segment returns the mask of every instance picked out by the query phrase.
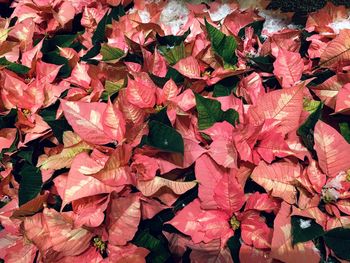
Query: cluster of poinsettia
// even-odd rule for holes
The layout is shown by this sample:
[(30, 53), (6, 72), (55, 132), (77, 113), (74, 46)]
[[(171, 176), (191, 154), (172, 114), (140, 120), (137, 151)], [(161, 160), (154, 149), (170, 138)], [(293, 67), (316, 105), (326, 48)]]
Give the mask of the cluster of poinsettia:
[(313, 262), (344, 262), (350, 258), (350, 126), (350, 25), (345, 7), (330, 5), (309, 15), (304, 26), (294, 26), (276, 12), (266, 11), (258, 1), (243, 1), (244, 8), (235, 2), (192, 3), (172, 0), (164, 1), (20, 0), (12, 3), (13, 12), (9, 18), (0, 18), (0, 223), (0, 257), (7, 262), (189, 262)]

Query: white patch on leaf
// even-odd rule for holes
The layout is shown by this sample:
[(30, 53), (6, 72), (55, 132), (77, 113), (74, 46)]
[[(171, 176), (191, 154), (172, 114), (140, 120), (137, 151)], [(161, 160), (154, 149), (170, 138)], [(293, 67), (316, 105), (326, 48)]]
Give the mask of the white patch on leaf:
[(305, 229), (310, 227), (311, 225), (311, 220), (308, 220), (300, 219), (300, 225), (299, 223), (300, 227), (300, 228)]
[(66, 105), (76, 112), (76, 113), (80, 113), (80, 109), (78, 105), (74, 102), (70, 101), (68, 101), (67, 100)]
[(90, 121), (95, 124), (98, 125), (100, 121), (101, 117), (100, 113), (94, 110), (91, 110), (90, 115)]

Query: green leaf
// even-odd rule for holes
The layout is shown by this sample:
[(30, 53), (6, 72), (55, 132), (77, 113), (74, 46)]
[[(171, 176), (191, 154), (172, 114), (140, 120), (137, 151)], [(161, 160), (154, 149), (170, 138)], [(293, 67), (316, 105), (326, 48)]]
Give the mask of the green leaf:
[(340, 131), (342, 135), (349, 144), (350, 142), (350, 126), (348, 122), (341, 122), (343, 123), (339, 123)]
[(18, 74), (27, 74), (29, 72), (30, 68), (20, 64), (15, 63), (8, 61), (5, 57), (1, 57), (0, 60), (0, 67), (3, 66), (5, 66), (7, 69), (12, 71)]
[(92, 43), (95, 45), (102, 42), (106, 40), (105, 37), (105, 29), (108, 22), (108, 11), (100, 21), (97, 26), (95, 31), (92, 37)]
[(43, 42), (43, 45), (41, 49), (42, 52), (45, 53), (51, 52), (57, 50), (57, 47), (65, 48), (67, 47), (71, 47), (71, 46), (76, 39), (78, 35), (76, 34), (67, 34), (65, 35), (56, 35), (51, 38), (45, 38)]
[(324, 236), (324, 239), (327, 246), (331, 249), (332, 249), (336, 256), (342, 259), (346, 260), (350, 260), (350, 229), (348, 228), (334, 228), (326, 233)]
[(107, 95), (111, 96), (116, 93), (125, 86), (125, 84), (124, 80), (122, 81), (114, 82), (107, 80), (106, 79), (105, 86), (105, 91), (109, 94)]
[(132, 242), (133, 243), (138, 246), (146, 248), (152, 252), (147, 256), (147, 262), (158, 263), (165, 263), (170, 256), (170, 254), (166, 245), (166, 244), (159, 239), (153, 236), (150, 232), (148, 228), (144, 229), (144, 230), (137, 232)]
[(12, 108), (8, 114), (6, 115), (0, 115), (0, 128), (14, 128), (15, 126), (14, 127), (17, 117), (17, 110), (13, 108)]
[(105, 30), (107, 25), (112, 23), (112, 19), (116, 20), (121, 16), (125, 15), (125, 12), (122, 6), (120, 5), (116, 7), (113, 7), (111, 11), (106, 13), (103, 18), (102, 18), (98, 24), (94, 33), (92, 37), (92, 43), (95, 45), (99, 43), (104, 42), (106, 39), (106, 34)]
[(34, 150), (31, 148), (26, 148), (28, 149), (24, 149), (18, 152), (16, 155), (25, 160), (30, 164), (33, 165), (32, 161), (33, 153)]
[(175, 213), (182, 209), (187, 205), (193, 201), (194, 199), (198, 198), (198, 184), (197, 186), (193, 188), (184, 194), (179, 197), (173, 205), (173, 210)]
[(190, 29), (188, 29), (183, 35), (179, 36), (172, 35), (160, 36), (157, 32), (156, 37), (157, 41), (160, 45), (173, 47), (182, 44), (190, 33)]
[(73, 131), (73, 129), (72, 128), (64, 117), (61, 117), (60, 119), (53, 121), (47, 121), (47, 123), (50, 127), (52, 130), (54, 135), (58, 140), (61, 143), (63, 143), (63, 133), (66, 131)]
[(53, 64), (58, 65), (63, 65), (60, 69), (58, 73), (58, 76), (62, 78), (66, 78), (70, 76), (72, 69), (69, 65), (69, 63), (68, 59), (64, 58), (65, 57), (60, 56), (58, 51), (53, 51), (43, 54), (42, 61)]
[(133, 243), (139, 246), (144, 247), (152, 251), (162, 250), (162, 245), (161, 241), (153, 236), (149, 233), (149, 229), (144, 229), (144, 230), (136, 235), (134, 239)]
[(124, 51), (118, 48), (112, 47), (106, 44), (102, 44), (101, 49), (100, 51), (103, 58), (103, 61), (115, 61), (123, 57), (124, 55)]
[(242, 38), (245, 36), (245, 29), (249, 27), (252, 27), (255, 35), (260, 36), (263, 28), (264, 21), (262, 20), (258, 21), (255, 21), (245, 26), (239, 30), (238, 35), (241, 39)]
[(26, 203), (31, 200), (33, 199), (40, 193), (42, 184), (42, 177), (41, 173), (39, 169), (31, 165), (27, 164), (25, 164), (22, 168), (21, 172), (20, 170), (21, 180), (19, 190), (19, 206)]
[(160, 122), (170, 127), (172, 127), (172, 125), (168, 117), (167, 112), (167, 108), (165, 107), (160, 110), (160, 111), (155, 114), (152, 114), (149, 119), (151, 122), (152, 120)]
[(316, 108), (317, 109), (310, 109), (313, 111), (309, 116), (305, 122), (301, 125), (297, 131), (297, 133), (301, 138), (304, 144), (307, 148), (308, 150), (313, 151), (315, 150), (313, 149), (314, 143), (314, 128), (316, 123), (319, 119), (321, 116), (323, 105), (322, 103), (319, 103)]
[(292, 234), (292, 244), (294, 245), (298, 243), (305, 242), (312, 240), (323, 235), (324, 233), (322, 226), (316, 223), (314, 219), (298, 216), (292, 216), (291, 218)]
[(234, 236), (233, 236), (227, 241), (227, 245), (230, 250), (233, 261), (234, 262), (240, 262), (239, 257), (239, 251), (241, 247), (241, 240), (240, 242), (241, 235), (241, 231), (242, 230), (238, 229), (236, 231), (235, 229)]
[(233, 109), (230, 109), (225, 112), (221, 110), (221, 103), (217, 100), (205, 98), (199, 94), (195, 94), (196, 103), (196, 107), (198, 112), (198, 126), (201, 131), (210, 127), (217, 122), (226, 121), (230, 123), (234, 126), (238, 121), (239, 115), (238, 117), (238, 112)]
[(177, 63), (181, 59), (186, 57), (185, 47), (183, 43), (180, 43), (182, 44), (173, 47), (165, 46), (159, 46), (158, 48), (160, 52), (171, 66)]
[(232, 90), (225, 86), (220, 84), (216, 84), (215, 86), (214, 84), (213, 97), (218, 97), (229, 96), (231, 94)]
[(167, 126), (167, 125), (155, 120), (152, 120), (148, 123), (149, 127), (149, 132), (148, 136), (143, 136), (140, 147), (145, 144), (165, 151), (170, 152), (175, 152), (183, 154), (184, 152), (184, 143), (181, 134), (177, 132), (174, 128)]
[(13, 142), (9, 148), (5, 148), (0, 151), (0, 160), (2, 159), (5, 153), (12, 153), (17, 150), (17, 146), (19, 138), (18, 131), (16, 134), (16, 137)]
[(210, 24), (205, 20), (205, 23), (208, 35), (210, 39), (212, 47), (216, 54), (220, 56), (223, 60), (226, 63), (233, 66), (237, 63), (237, 57), (235, 53), (236, 47), (237, 49), (237, 44), (235, 38), (232, 36), (227, 36), (219, 30)]
[(100, 53), (101, 48), (101, 44), (99, 43), (97, 44), (96, 44), (89, 50), (87, 52), (82, 58), (81, 56), (81, 60), (84, 61), (91, 63), (91, 62), (95, 62), (99, 63), (97, 62), (99, 61), (90, 59), (96, 56)]
[(54, 135), (58, 140), (61, 143), (63, 143), (63, 133), (68, 130), (72, 131), (73, 129), (72, 128), (67, 121), (63, 115), (60, 119), (56, 119), (56, 115), (59, 104), (57, 101), (55, 104), (42, 110), (41, 110), (39, 114), (50, 127), (52, 130)]
[(221, 104), (219, 101), (211, 99), (204, 98), (204, 97), (198, 94), (195, 94), (196, 103), (196, 107), (198, 112), (198, 125), (200, 130), (206, 129), (212, 126), (212, 125), (220, 120), (222, 115)]
[(273, 67), (273, 63), (275, 59), (269, 56), (264, 56), (266, 57), (259, 56), (261, 57), (250, 57), (249, 59), (252, 65), (257, 67), (264, 72), (267, 72), (272, 73), (274, 68)]
[(184, 77), (176, 70), (171, 67), (169, 67), (168, 71), (165, 77), (159, 77), (155, 75), (151, 74), (149, 74), (153, 82), (159, 87), (163, 87), (165, 84), (169, 79), (173, 79), (173, 80), (176, 84), (180, 84), (184, 82)]
[(235, 124), (239, 122), (239, 116), (238, 112), (233, 109), (229, 109), (224, 112), (223, 112), (221, 121), (226, 121), (234, 125), (233, 126), (235, 126)]

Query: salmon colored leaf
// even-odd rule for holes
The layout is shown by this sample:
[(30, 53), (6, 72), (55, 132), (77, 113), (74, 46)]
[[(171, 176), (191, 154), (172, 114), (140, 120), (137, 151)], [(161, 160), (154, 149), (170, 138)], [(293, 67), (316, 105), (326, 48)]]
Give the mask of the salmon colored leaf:
[(197, 199), (195, 199), (178, 213), (171, 221), (167, 222), (172, 225), (180, 231), (185, 234), (191, 236), (193, 242), (196, 243), (203, 242), (207, 243), (215, 239), (221, 239), (222, 243), (225, 244), (228, 238), (233, 235), (233, 231), (228, 224), (229, 216), (225, 213), (218, 210), (202, 210), (200, 207), (200, 201)]
[(69, 168), (75, 156), (82, 152), (87, 152), (93, 148), (90, 145), (83, 141), (81, 139), (78, 135), (70, 131), (66, 131), (63, 135), (63, 139), (64, 147), (60, 153), (49, 156), (43, 155), (38, 163), (37, 167), (40, 167), (40, 169), (52, 169), (56, 170), (64, 168)]
[(86, 176), (79, 171), (83, 170), (83, 171), (87, 170), (87, 166), (90, 169), (95, 167), (99, 167), (99, 164), (94, 160), (85, 152), (84, 152), (77, 155), (74, 159), (72, 163), (71, 168), (68, 174), (67, 178), (64, 179), (65, 186), (62, 198), (62, 210), (65, 205), (71, 202), (80, 198), (91, 196), (104, 193), (111, 193), (112, 191), (122, 189), (113, 187), (106, 185), (97, 179), (91, 176)]
[(316, 124), (314, 133), (315, 143), (315, 149), (317, 153), (318, 158), (320, 167), (325, 174), (331, 177), (338, 176), (339, 172), (346, 171), (350, 168), (350, 155), (348, 154), (350, 151), (350, 144), (333, 128), (327, 124), (319, 120)]
[(284, 50), (280, 50), (276, 59), (274, 63), (273, 62), (274, 69), (273, 73), (275, 74), (280, 83), (283, 88), (288, 88), (294, 86), (297, 81), (299, 81), (302, 75), (304, 65), (302, 60), (300, 54)]
[(109, 240), (110, 244), (115, 245), (122, 246), (127, 244), (127, 242), (133, 238), (138, 228), (139, 223), (141, 218), (141, 212), (140, 205), (141, 207), (140, 199), (139, 195), (135, 194), (127, 197), (121, 197), (114, 199), (112, 199), (111, 204), (110, 212), (108, 218), (108, 228)]
[(73, 228), (69, 218), (67, 218), (53, 209), (45, 208), (43, 212), (35, 215), (31, 217), (27, 217), (24, 222), (24, 232), (27, 238), (37, 246), (44, 259), (48, 261), (55, 261), (67, 256), (73, 256), (78, 255), (85, 251), (89, 247), (93, 234), (89, 231), (83, 228)]
[(106, 144), (113, 141), (114, 138), (111, 138), (103, 126), (102, 121), (103, 115), (107, 108), (107, 104), (95, 102), (91, 103), (70, 101), (61, 100), (61, 105), (65, 116), (68, 122), (73, 128), (74, 131), (84, 140), (91, 143), (96, 144)]
[(349, 42), (350, 34), (350, 29), (345, 29), (340, 31), (339, 35), (329, 43), (324, 51), (321, 55), (320, 60), (320, 65), (324, 67), (333, 67), (338, 63), (345, 63), (350, 61), (350, 46)]
[(128, 163), (130, 159), (131, 155), (131, 147), (126, 144), (122, 144), (115, 149), (109, 157), (105, 164), (103, 168), (96, 173), (85, 173), (97, 179), (106, 185), (111, 186), (123, 186), (127, 184), (132, 184), (132, 180)]
[(152, 180), (144, 181), (138, 181), (137, 186), (137, 188), (141, 191), (144, 196), (151, 196), (155, 194), (159, 190), (163, 187), (165, 187), (171, 189), (175, 194), (180, 195), (188, 191), (197, 185), (197, 181), (182, 182), (184, 181), (174, 181), (170, 180), (157, 176), (155, 176)]
[(175, 64), (174, 69), (175, 69), (183, 75), (191, 79), (201, 79), (201, 74), (200, 67), (197, 60), (193, 57), (192, 56), (182, 59)]
[(140, 108), (149, 108), (153, 107), (156, 101), (156, 90), (157, 88), (153, 82), (150, 78), (146, 73), (143, 73), (135, 76), (135, 79), (128, 78), (128, 84), (126, 90), (126, 95), (129, 102)]
[(303, 107), (303, 90), (305, 86), (305, 83), (302, 83), (287, 89), (272, 91), (258, 98), (257, 107), (252, 111), (255, 113), (253, 118), (256, 122), (260, 123), (264, 120), (272, 119), (278, 122), (277, 127), (278, 127), (277, 131), (285, 134), (289, 132), (298, 128), (299, 124), (300, 117)]
[(111, 103), (110, 99), (109, 98), (106, 109), (103, 114), (102, 117), (102, 124), (105, 130), (108, 134), (110, 137), (114, 139), (120, 143), (125, 137), (126, 124), (123, 116), (121, 111)]
[(285, 201), (291, 204), (296, 203), (296, 197), (297, 193), (296, 188), (294, 185), (295, 181), (301, 174), (301, 170), (299, 166), (291, 163), (281, 162), (277, 162), (270, 165), (267, 164), (262, 160), (257, 167), (253, 170), (251, 177), (255, 182), (264, 187), (266, 191), (272, 195), (272, 196), (281, 198)]
[(258, 249), (270, 249), (271, 245), (273, 230), (267, 226), (264, 219), (260, 216), (258, 212), (252, 211), (244, 214), (243, 218), (241, 221), (241, 236), (245, 244), (252, 246)]
[[(204, 209), (218, 209), (219, 206), (214, 198), (214, 195), (216, 187), (222, 178), (224, 173), (227, 173), (227, 169), (223, 168), (216, 164), (208, 155), (204, 154), (199, 158), (198, 158), (195, 164), (195, 172), (196, 178), (199, 184), (198, 191), (198, 196), (201, 202), (201, 207)], [(210, 174), (210, 176), (207, 175)]]
[(220, 209), (224, 211), (229, 215), (233, 214), (235, 212), (239, 211), (245, 202), (245, 198), (243, 190), (237, 181), (233, 174), (223, 173), (222, 177), (216, 186), (214, 192), (214, 199), (217, 203)]

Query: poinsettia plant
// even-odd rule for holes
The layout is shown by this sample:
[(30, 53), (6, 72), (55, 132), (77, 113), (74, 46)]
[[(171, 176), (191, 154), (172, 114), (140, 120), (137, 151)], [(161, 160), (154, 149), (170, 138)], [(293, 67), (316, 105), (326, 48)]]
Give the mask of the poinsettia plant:
[(201, 1), (61, 0), (28, 0), (0, 1), (0, 258), (7, 263), (59, 262), (199, 262), (227, 263), (234, 262), (349, 262), (350, 257), (350, 11), (345, 6), (329, 3), (320, 9), (309, 13), (304, 21), (296, 21), (297, 14), (268, 10), (269, 1)]

